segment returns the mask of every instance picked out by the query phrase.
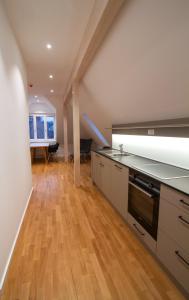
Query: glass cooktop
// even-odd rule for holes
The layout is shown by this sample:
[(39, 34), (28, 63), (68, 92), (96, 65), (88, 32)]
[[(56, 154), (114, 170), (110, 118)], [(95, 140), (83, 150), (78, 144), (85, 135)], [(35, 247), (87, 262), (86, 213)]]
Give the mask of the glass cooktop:
[(161, 179), (172, 179), (176, 178), (189, 177), (189, 170), (187, 170), (180, 168), (175, 167), (170, 165), (162, 164), (145, 164), (142, 166), (142, 170), (145, 172)]

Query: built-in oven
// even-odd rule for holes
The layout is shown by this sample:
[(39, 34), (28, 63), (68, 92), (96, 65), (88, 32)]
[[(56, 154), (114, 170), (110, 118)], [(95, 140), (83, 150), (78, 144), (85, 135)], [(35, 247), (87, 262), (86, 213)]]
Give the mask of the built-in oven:
[(160, 183), (152, 178), (135, 170), (130, 169), (129, 178), (129, 189), (128, 206), (128, 210), (131, 215), (137, 220), (155, 240), (157, 240), (158, 219), (159, 211), (160, 186)]

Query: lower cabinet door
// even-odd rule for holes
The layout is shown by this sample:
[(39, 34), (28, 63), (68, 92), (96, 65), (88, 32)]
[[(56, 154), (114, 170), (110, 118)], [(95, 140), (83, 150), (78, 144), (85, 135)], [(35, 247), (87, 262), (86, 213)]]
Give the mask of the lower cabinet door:
[(100, 188), (101, 184), (101, 155), (98, 154), (94, 152), (92, 152), (92, 161), (91, 166), (92, 170), (91, 174), (92, 172), (92, 178), (95, 184)]
[[(159, 228), (169, 235), (172, 239), (176, 240), (179, 245), (188, 252), (189, 252), (189, 214), (184, 211), (184, 210), (180, 209), (176, 206), (171, 204), (166, 200), (162, 198), (160, 199), (159, 220)], [(169, 212), (169, 215), (166, 213)]]
[(160, 260), (167, 268), (170, 272), (177, 280), (189, 294), (189, 253), (187, 252), (178, 244), (163, 231), (159, 229), (158, 234), (157, 249), (157, 253), (158, 257)]
[(110, 199), (111, 195), (111, 189), (112, 185), (111, 178), (111, 160), (107, 158), (103, 157), (101, 159), (100, 167), (101, 171), (100, 178), (101, 182), (101, 186), (100, 188), (102, 192), (106, 197), (108, 199)]
[(123, 217), (125, 219), (127, 219), (128, 199), (128, 185), (129, 169), (115, 162), (112, 162), (112, 166), (111, 170), (112, 174), (112, 185), (111, 189), (112, 191), (111, 195), (110, 200), (113, 205)]

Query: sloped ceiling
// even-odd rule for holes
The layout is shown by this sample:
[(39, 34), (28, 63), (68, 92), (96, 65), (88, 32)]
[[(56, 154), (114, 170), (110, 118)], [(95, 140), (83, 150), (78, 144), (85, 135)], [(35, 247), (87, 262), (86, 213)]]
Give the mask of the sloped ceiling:
[(189, 0), (146, 0), (140, 1), (136, 0), (128, 1), (109, 34), (103, 44), (84, 78), (83, 83), (85, 98), (88, 103), (88, 108), (86, 104), (81, 106), (81, 113), (87, 113), (92, 120), (94, 111), (93, 107), (98, 108), (102, 112), (95, 116), (95, 123), (103, 130), (111, 124), (115, 124), (185, 117), (189, 116), (189, 62), (188, 58), (189, 48)]
[[(89, 89), (83, 83), (80, 88), (79, 100), (80, 106), (80, 115), (81, 123), (84, 127), (88, 127), (84, 119), (83, 118), (83, 114), (86, 114), (90, 119), (96, 126), (100, 131), (101, 133), (109, 143), (110, 145), (111, 143), (111, 129), (110, 131), (111, 125), (111, 119), (110, 119), (106, 109), (104, 111), (103, 103), (97, 101), (96, 99)], [(91, 132), (90, 128), (86, 128), (91, 137), (95, 140), (98, 145), (99, 141)]]
[[(54, 89), (54, 94), (59, 94), (63, 95), (76, 56), (94, 4), (95, 0), (34, 0), (30, 1), (24, 0), (3, 0), (8, 16), (20, 47), (27, 67), (28, 82), (34, 85), (29, 91), (30, 95), (34, 94), (41, 95), (50, 95), (50, 89)], [(52, 44), (52, 50), (46, 50), (46, 43)], [(48, 77), (49, 74), (53, 74), (55, 79), (51, 80)]]
[[(101, 131), (109, 142), (111, 142), (111, 130), (107, 129), (113, 124), (137, 122), (185, 117), (189, 116), (189, 62), (188, 58), (189, 48), (188, 30), (189, 26), (189, 0), (184, 0), (128, 0), (117, 18), (84, 78), (80, 90), (80, 109), (81, 115), (85, 112)], [(84, 31), (94, 4), (96, 0), (34, 0), (29, 2), (24, 0), (3, 0), (26, 62), (28, 71), (28, 78), (34, 85), (30, 94), (37, 94), (48, 95), (51, 88), (55, 89), (55, 93), (63, 95)], [(47, 42), (52, 43), (53, 47), (52, 51), (48, 51), (44, 48)], [(55, 75), (54, 80), (50, 82), (47, 76), (51, 73)]]

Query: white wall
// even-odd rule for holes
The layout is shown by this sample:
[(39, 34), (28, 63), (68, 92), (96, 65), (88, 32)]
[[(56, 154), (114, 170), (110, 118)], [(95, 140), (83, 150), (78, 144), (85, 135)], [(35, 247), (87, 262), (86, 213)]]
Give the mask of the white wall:
[(112, 147), (115, 149), (120, 149), (118, 145), (123, 144), (123, 150), (140, 156), (148, 158), (165, 163), (187, 169), (189, 169), (189, 138), (168, 137), (150, 136), (123, 135), (119, 134), (113, 134), (112, 143)]
[(60, 143), (58, 144), (63, 144), (63, 102), (62, 97), (58, 96), (50, 96), (48, 99), (55, 109), (56, 110), (56, 114), (57, 130), (57, 141)]
[(80, 107), (80, 114), (81, 124), (85, 129), (87, 132), (89, 137), (93, 138), (94, 140), (97, 144), (101, 144), (98, 139), (88, 127), (82, 116), (83, 114), (87, 114), (88, 116), (94, 123), (103, 135), (107, 141), (111, 144), (111, 135), (112, 131), (107, 129), (112, 127), (111, 119), (108, 113), (108, 108), (106, 109), (104, 108), (102, 103), (97, 102), (97, 100), (90, 90), (87, 87), (83, 82), (80, 87), (79, 99)]
[(50, 103), (46, 97), (41, 97), (40, 95), (37, 99), (34, 97), (30, 96), (29, 99), (29, 113), (32, 114), (38, 113), (51, 114), (56, 114), (56, 108)]
[[(189, 0), (133, 0), (126, 2), (122, 10), (85, 76), (83, 82), (86, 92), (86, 100), (92, 112), (97, 107), (100, 111), (96, 125), (102, 128), (107, 127), (111, 124), (119, 124), (124, 123), (166, 119), (188, 117), (189, 111), (189, 103), (188, 99), (189, 93), (188, 85), (189, 79), (189, 58), (188, 60), (189, 46), (188, 30), (189, 26)], [(101, 125), (101, 120), (105, 115), (106, 121)]]
[[(67, 105), (68, 119), (68, 140), (69, 144), (73, 145), (73, 114), (72, 99), (69, 99), (69, 100), (66, 105)], [(80, 138), (82, 138), (86, 139), (91, 138), (91, 134), (87, 129), (83, 122), (82, 116), (80, 116)], [(81, 107), (82, 101), (82, 99), (81, 98), (80, 109), (82, 111)]]
[(0, 1), (0, 89), (1, 93), (0, 100), (0, 118), (1, 122), (0, 139), (1, 143), (0, 150), (0, 233), (0, 289), (2, 284), (9, 257), (20, 222), (32, 188), (31, 165), (29, 147), (28, 114), (28, 105), (26, 91), (26, 83), (25, 70), (21, 56)]

